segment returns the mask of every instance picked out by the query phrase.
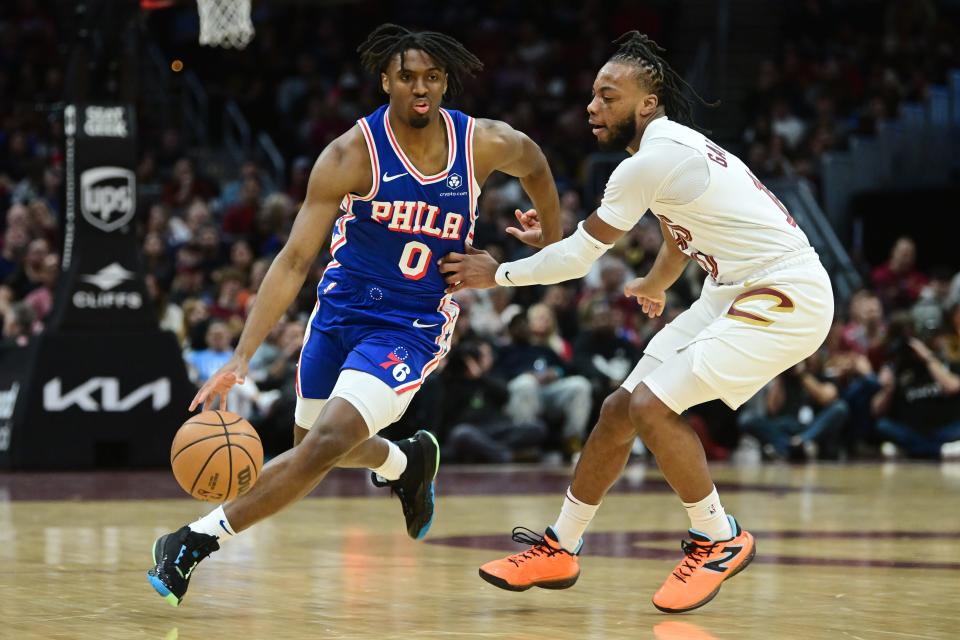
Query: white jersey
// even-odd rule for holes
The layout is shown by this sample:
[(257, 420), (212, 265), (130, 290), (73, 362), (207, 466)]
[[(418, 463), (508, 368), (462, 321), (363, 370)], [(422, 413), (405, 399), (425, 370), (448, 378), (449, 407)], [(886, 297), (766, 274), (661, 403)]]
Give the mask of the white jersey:
[(809, 241), (782, 203), (752, 173), (742, 161), (695, 130), (661, 117), (650, 122), (643, 134), (638, 152), (617, 167), (608, 181), (597, 215), (608, 224), (625, 231), (633, 227), (649, 208), (665, 225), (679, 248), (698, 263), (719, 285), (738, 282), (780, 260), (810, 248)]

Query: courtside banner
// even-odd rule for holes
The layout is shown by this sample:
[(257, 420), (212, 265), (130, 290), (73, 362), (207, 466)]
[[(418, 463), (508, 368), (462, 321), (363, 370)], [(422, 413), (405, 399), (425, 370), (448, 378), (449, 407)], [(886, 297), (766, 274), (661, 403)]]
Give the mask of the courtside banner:
[(69, 104), (64, 109), (64, 190), (64, 238), (60, 279), (58, 283), (56, 305), (47, 326), (59, 330), (111, 331), (118, 329), (143, 329), (156, 327), (141, 270), (135, 221), (137, 193), (135, 168), (136, 152), (136, 135), (134, 111), (129, 105), (103, 105)]
[[(157, 330), (138, 332), (44, 333), (33, 338), (33, 343), (8, 357), (21, 359), (16, 363), (0, 359), (0, 416), (8, 414), (7, 451), (0, 451), (0, 462), (13, 469), (73, 469), (155, 467), (168, 467), (170, 447), (174, 434), (188, 416), (187, 406), (196, 392), (185, 371), (176, 337), (172, 333)], [(14, 370), (7, 363), (18, 366), (22, 374), (7, 375)]]
[(14, 426), (24, 411), (28, 392), (29, 370), (36, 344), (19, 346), (11, 342), (0, 342), (0, 469), (11, 467), (13, 445), (15, 440)]

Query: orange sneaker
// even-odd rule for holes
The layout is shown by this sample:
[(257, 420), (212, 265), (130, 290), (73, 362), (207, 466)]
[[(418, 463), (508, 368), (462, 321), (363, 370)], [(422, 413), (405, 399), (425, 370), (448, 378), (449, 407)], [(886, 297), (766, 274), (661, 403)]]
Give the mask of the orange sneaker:
[(742, 529), (733, 517), (728, 515), (734, 534), (732, 538), (715, 542), (705, 534), (689, 529), (691, 540), (684, 540), (681, 544), (685, 557), (656, 593), (653, 598), (653, 604), (659, 610), (670, 613), (685, 612), (705, 605), (716, 596), (723, 582), (745, 569), (754, 557), (756, 548), (753, 536)]
[(512, 538), (515, 542), (532, 545), (530, 549), (483, 565), (479, 570), (480, 577), (489, 583), (506, 590), (523, 591), (535, 586), (547, 589), (565, 589), (574, 585), (580, 574), (578, 555), (582, 542), (573, 554), (562, 548), (555, 533), (549, 526), (543, 536), (523, 527), (515, 527), (512, 533)]

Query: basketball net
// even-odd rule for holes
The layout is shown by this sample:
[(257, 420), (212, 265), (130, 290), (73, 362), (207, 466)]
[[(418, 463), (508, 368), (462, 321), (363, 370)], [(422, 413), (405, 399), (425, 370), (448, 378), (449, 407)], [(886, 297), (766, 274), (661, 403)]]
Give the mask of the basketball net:
[(251, 18), (251, 0), (197, 0), (199, 13), (200, 31), (199, 44), (209, 46), (220, 46), (226, 48), (244, 49), (254, 36), (254, 29)]

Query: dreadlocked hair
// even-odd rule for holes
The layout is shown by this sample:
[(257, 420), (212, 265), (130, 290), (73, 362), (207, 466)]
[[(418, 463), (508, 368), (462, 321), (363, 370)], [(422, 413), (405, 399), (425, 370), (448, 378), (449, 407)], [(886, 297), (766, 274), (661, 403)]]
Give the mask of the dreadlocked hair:
[(375, 28), (357, 49), (363, 66), (372, 73), (380, 73), (385, 71), (394, 55), (399, 53), (401, 69), (404, 67), (404, 55), (407, 50), (416, 49), (423, 51), (433, 59), (448, 75), (448, 90), (451, 95), (457, 95), (462, 89), (464, 76), (473, 76), (484, 67), (482, 62), (455, 39), (444, 34), (432, 31), (414, 32), (396, 24), (386, 23)]
[(668, 116), (681, 123), (698, 129), (693, 118), (694, 101), (683, 92), (686, 88), (701, 105), (712, 107), (719, 105), (719, 101), (711, 103), (706, 101), (659, 55), (667, 51), (646, 35), (634, 30), (622, 34), (614, 43), (620, 45), (618, 50), (609, 60), (623, 62), (635, 65), (645, 72), (651, 85), (652, 92), (657, 95)]

